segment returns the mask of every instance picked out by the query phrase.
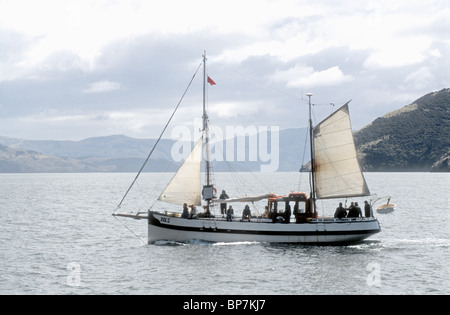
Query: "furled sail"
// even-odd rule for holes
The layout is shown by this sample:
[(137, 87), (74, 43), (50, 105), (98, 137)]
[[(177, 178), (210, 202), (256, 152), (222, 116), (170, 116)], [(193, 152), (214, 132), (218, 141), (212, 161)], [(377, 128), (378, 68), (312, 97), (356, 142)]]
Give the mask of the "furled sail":
[(196, 144), (191, 152), (160, 196), (159, 200), (174, 204), (182, 205), (184, 204), (200, 206), (201, 204), (201, 176), (200, 178), (201, 171), (202, 149), (202, 137)]
[(275, 194), (264, 194), (266, 195), (251, 196), (247, 196), (234, 198), (224, 199), (216, 199), (215, 202), (218, 203), (225, 203), (244, 202), (256, 202), (265, 199), (270, 198), (276, 196)]
[(348, 102), (314, 128), (314, 139), (316, 194), (318, 199), (362, 196), (370, 195), (369, 189), (366, 182), (357, 159), (351, 126), (348, 107)]

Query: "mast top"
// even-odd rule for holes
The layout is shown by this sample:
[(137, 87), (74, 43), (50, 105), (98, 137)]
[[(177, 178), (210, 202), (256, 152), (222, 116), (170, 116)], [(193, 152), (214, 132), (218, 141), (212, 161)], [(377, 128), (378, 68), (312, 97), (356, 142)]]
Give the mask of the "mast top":
[(205, 131), (208, 127), (208, 118), (206, 110), (206, 59), (207, 61), (206, 54), (206, 50), (205, 50), (202, 56), (203, 58), (203, 113), (202, 117), (203, 121), (203, 131)]

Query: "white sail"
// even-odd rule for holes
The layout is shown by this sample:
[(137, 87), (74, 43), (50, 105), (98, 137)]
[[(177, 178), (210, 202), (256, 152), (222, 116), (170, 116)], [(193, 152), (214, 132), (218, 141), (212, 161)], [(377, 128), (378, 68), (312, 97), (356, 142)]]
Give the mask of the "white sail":
[(314, 128), (314, 140), (316, 193), (318, 199), (349, 197), (371, 195), (357, 159), (351, 126), (348, 107), (347, 103)]
[(200, 178), (201, 171), (202, 149), (202, 138), (196, 144), (191, 152), (170, 182), (160, 196), (159, 200), (174, 204), (182, 205), (184, 204), (200, 206), (201, 204), (201, 176)]

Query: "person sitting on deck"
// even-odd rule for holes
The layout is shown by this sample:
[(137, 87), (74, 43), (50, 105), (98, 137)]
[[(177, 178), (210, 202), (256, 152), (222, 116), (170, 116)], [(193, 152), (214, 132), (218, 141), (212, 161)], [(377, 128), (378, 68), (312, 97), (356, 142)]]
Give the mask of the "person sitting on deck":
[(251, 212), (249, 207), (250, 206), (246, 205), (243, 211), (242, 217), (242, 221), (246, 220), (250, 221), (251, 216)]
[(266, 204), (265, 209), (265, 210), (263, 214), (262, 213), (262, 218), (270, 218), (270, 213), (269, 208)]
[(188, 219), (190, 215), (189, 214), (189, 210), (187, 204), (188, 203), (184, 203), (183, 207), (183, 211), (181, 217), (181, 218)]
[(342, 202), (340, 202), (339, 205), (339, 207), (337, 207), (334, 215), (334, 218), (342, 219), (342, 218), (346, 217), (347, 214), (345, 209), (342, 205)]
[(209, 207), (209, 205), (205, 205), (207, 206), (203, 206), (204, 210), (205, 210), (203, 214), (203, 217), (208, 218), (212, 217), (211, 216), (211, 213)]
[(188, 218), (192, 219), (196, 219), (198, 218), (197, 211), (195, 205), (191, 205), (190, 207), (191, 209), (190, 213), (190, 217)]
[(234, 209), (231, 207), (233, 206), (229, 206), (228, 210), (227, 211), (227, 221), (232, 221), (234, 214)]

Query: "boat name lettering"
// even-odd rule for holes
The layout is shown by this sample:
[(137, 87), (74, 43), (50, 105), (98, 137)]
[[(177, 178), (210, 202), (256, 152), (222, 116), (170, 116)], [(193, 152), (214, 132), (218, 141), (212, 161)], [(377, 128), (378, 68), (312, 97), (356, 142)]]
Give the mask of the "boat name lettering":
[(162, 217), (160, 219), (161, 224), (162, 223), (170, 223), (170, 218)]

